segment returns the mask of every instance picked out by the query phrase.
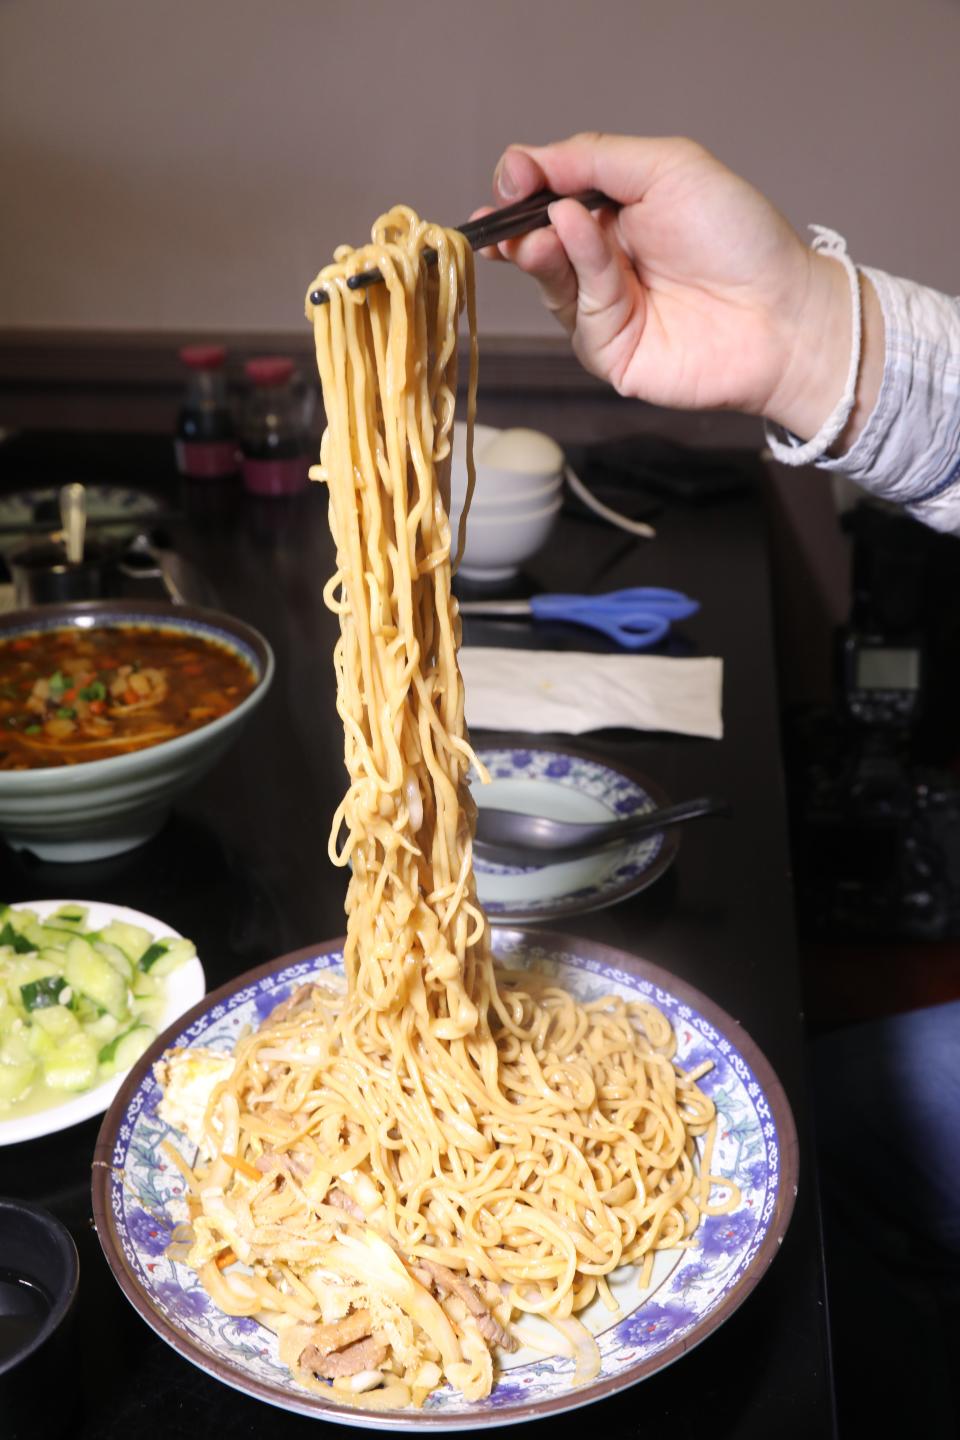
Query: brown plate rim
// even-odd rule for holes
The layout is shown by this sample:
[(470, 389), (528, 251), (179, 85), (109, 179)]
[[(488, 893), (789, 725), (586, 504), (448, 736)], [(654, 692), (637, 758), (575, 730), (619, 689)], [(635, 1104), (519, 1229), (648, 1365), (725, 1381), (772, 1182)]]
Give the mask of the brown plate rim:
[(150, 1068), (174, 1038), (216, 1004), (277, 970), (323, 955), (342, 952), (344, 937), (299, 949), (269, 961), (229, 981), (207, 995), (156, 1040), (129, 1073), (104, 1118), (97, 1138), (92, 1169), (92, 1200), (95, 1229), (107, 1263), (128, 1301), (153, 1330), (180, 1355), (208, 1374), (239, 1391), (286, 1411), (369, 1429), (385, 1430), (415, 1427), (448, 1432), (523, 1423), (570, 1411), (618, 1394), (674, 1363), (720, 1327), (748, 1298), (778, 1253), (793, 1214), (799, 1181), (799, 1152), (796, 1126), (788, 1098), (770, 1062), (740, 1023), (695, 987), (666, 970), (614, 946), (553, 931), (498, 927), (493, 936), (493, 952), (518, 945), (539, 947), (625, 970), (659, 986), (695, 1009), (726, 1038), (733, 1039), (760, 1084), (776, 1125), (780, 1150), (780, 1176), (776, 1201), (766, 1234), (754, 1258), (730, 1294), (688, 1333), (652, 1357), (614, 1376), (603, 1377), (554, 1398), (497, 1410), (479, 1409), (476, 1416), (432, 1414), (427, 1411), (364, 1411), (305, 1393), (302, 1398), (250, 1376), (195, 1346), (154, 1306), (129, 1269), (113, 1225), (108, 1184), (115, 1138), (131, 1097)]

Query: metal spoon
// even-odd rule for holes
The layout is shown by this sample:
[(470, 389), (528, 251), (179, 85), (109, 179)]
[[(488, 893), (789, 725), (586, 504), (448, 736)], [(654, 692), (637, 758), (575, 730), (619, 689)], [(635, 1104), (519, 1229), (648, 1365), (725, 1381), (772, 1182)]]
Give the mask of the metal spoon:
[(79, 565), (83, 561), (84, 541), (86, 522), (86, 499), (84, 485), (75, 482), (62, 486), (59, 492), (59, 508), (67, 561), (72, 565)]
[(142, 533), (135, 536), (128, 544), (117, 564), (120, 573), (134, 579), (161, 579), (170, 600), (175, 604), (190, 604), (218, 608), (219, 600), (211, 584), (193, 564), (173, 550), (157, 543), (148, 534)]
[(523, 865), (557, 863), (578, 859), (694, 819), (712, 816), (729, 816), (733, 811), (727, 801), (707, 796), (644, 812), (622, 820), (576, 823), (494, 808), (479, 808), (474, 848), (478, 855), (499, 863)]

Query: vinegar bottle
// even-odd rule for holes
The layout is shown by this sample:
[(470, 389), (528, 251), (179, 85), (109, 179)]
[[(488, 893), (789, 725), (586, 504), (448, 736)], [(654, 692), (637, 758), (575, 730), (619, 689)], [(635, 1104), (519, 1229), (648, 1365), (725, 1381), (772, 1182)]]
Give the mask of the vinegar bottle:
[(286, 357), (263, 357), (246, 362), (245, 373), (251, 387), (242, 413), (241, 434), (243, 454), (243, 480), (246, 491), (263, 496), (281, 496), (294, 494), (307, 488), (309, 467), (311, 462), (309, 436), (305, 422), (303, 401), (294, 388), (294, 361)]
[(186, 393), (179, 413), (175, 446), (177, 468), (181, 475), (193, 479), (217, 479), (237, 474), (240, 467), (239, 449), (228, 397), (224, 369), (226, 350), (221, 346), (187, 346), (180, 351), (180, 359), (188, 371)]

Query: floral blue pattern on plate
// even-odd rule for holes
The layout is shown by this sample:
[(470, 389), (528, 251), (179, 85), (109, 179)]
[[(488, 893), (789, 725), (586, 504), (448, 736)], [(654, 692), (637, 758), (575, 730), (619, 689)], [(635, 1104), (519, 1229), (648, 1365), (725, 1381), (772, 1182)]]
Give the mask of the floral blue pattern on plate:
[(98, 1235), (117, 1280), (144, 1319), (181, 1354), (225, 1383), (286, 1409), (366, 1428), (461, 1430), (528, 1420), (579, 1407), (625, 1388), (675, 1360), (722, 1323), (749, 1294), (778, 1250), (792, 1211), (797, 1179), (796, 1135), (789, 1107), (770, 1065), (736, 1023), (696, 991), (662, 971), (608, 947), (549, 933), (500, 930), (493, 935), (496, 959), (512, 968), (529, 965), (555, 975), (582, 1000), (611, 993), (654, 1002), (669, 1016), (678, 1036), (678, 1060), (690, 1068), (709, 1058), (714, 1068), (699, 1082), (715, 1101), (721, 1123), (710, 1169), (741, 1186), (741, 1203), (733, 1213), (704, 1219), (695, 1248), (661, 1253), (648, 1291), (639, 1290), (636, 1271), (624, 1269), (611, 1278), (622, 1312), (616, 1317), (596, 1305), (584, 1314), (601, 1347), (602, 1370), (595, 1382), (573, 1388), (573, 1361), (524, 1351), (509, 1357), (489, 1398), (471, 1404), (449, 1388), (433, 1394), (421, 1411), (362, 1411), (298, 1388), (277, 1358), (275, 1337), (251, 1319), (227, 1317), (212, 1304), (192, 1271), (164, 1254), (174, 1225), (186, 1215), (183, 1178), (161, 1148), (163, 1141), (184, 1142), (157, 1118), (159, 1095), (151, 1064), (170, 1045), (230, 1050), (243, 1030), (260, 1022), (296, 985), (341, 968), (340, 941), (276, 960), (214, 993), (165, 1035), (135, 1068), (103, 1123), (94, 1164), (93, 1199)]
[[(645, 888), (666, 871), (674, 859), (680, 839), (673, 830), (572, 862), (525, 868), (497, 864), (478, 855), (474, 864), (479, 898), (492, 924), (552, 921), (611, 905)], [(574, 751), (518, 746), (480, 749), (476, 753), (489, 772), (491, 783), (483, 786), (474, 776), (471, 790), (478, 807), (502, 808), (574, 822), (623, 818), (668, 803), (661, 790), (646, 778)]]

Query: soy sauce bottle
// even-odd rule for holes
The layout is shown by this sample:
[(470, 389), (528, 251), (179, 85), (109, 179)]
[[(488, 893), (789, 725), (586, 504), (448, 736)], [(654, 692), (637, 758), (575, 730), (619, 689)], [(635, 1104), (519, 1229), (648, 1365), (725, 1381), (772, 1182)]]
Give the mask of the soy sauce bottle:
[(219, 479), (239, 474), (240, 454), (228, 397), (224, 369), (226, 354), (225, 347), (196, 345), (182, 348), (178, 356), (188, 371), (187, 388), (179, 414), (175, 447), (177, 467), (181, 475), (193, 479)]
[(244, 485), (247, 491), (262, 496), (282, 496), (294, 494), (307, 488), (311, 461), (309, 434), (305, 422), (304, 401), (294, 388), (294, 361), (280, 356), (250, 359), (244, 367), (250, 388), (242, 413), (241, 434), (243, 457), (242, 468)]

